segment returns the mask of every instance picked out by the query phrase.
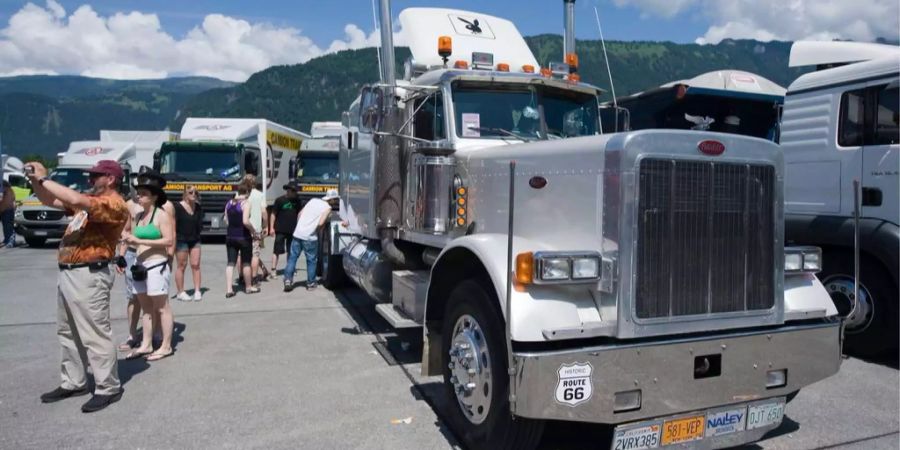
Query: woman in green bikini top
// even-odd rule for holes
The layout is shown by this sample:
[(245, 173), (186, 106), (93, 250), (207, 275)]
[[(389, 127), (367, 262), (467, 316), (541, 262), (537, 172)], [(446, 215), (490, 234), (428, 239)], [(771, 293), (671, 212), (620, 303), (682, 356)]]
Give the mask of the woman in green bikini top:
[(161, 202), (159, 196), (151, 190), (140, 187), (137, 190), (137, 202), (144, 209), (138, 216), (137, 220), (133, 222), (131, 233), (125, 236), (125, 240), (131, 245), (136, 247), (137, 261), (142, 263), (149, 260), (168, 259), (167, 247), (174, 243), (174, 237), (171, 233), (171, 217), (160, 207), (160, 203), (164, 203), (165, 199)]

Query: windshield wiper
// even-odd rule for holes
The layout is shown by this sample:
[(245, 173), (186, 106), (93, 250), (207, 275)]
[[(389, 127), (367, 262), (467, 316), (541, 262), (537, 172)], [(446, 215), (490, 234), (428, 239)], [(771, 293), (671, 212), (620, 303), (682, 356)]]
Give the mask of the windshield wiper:
[(502, 128), (496, 127), (467, 127), (467, 129), (473, 130), (481, 132), (489, 132), (501, 134), (516, 138), (522, 140), (526, 142), (531, 142), (532, 139), (518, 133), (513, 132)]

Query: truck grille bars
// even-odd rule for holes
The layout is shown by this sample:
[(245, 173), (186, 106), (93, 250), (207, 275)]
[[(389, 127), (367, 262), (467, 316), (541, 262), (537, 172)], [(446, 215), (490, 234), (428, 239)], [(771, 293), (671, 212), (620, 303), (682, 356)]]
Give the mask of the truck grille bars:
[(683, 316), (765, 310), (774, 306), (774, 234), (775, 172), (773, 166), (734, 163), (648, 158), (641, 161), (639, 170), (638, 231), (635, 290), (635, 314), (638, 320)]

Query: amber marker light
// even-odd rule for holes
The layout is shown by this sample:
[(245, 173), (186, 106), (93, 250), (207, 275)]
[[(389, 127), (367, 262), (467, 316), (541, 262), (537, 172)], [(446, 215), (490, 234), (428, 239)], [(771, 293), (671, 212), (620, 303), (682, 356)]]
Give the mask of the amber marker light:
[(459, 198), (458, 197), (457, 202), (460, 206), (464, 206), (466, 205), (466, 201), (465, 198)]
[(449, 57), (452, 53), (452, 41), (451, 37), (447, 36), (439, 36), (438, 39), (438, 52), (439, 56), (445, 58)]
[(578, 66), (578, 58), (577, 54), (573, 53), (567, 53), (565, 57), (565, 63), (571, 67), (569, 68), (577, 68)]
[(552, 72), (550, 68), (542, 67), (540, 70), (540, 74), (545, 77), (549, 78), (552, 77)]
[(497, 66), (496, 70), (500, 72), (509, 72), (509, 64), (505, 63), (498, 63)]
[(533, 65), (529, 65), (527, 64), (522, 66), (522, 72), (527, 73), (533, 73), (535, 72), (535, 68)]
[(465, 187), (461, 187), (457, 188), (457, 194), (461, 196), (467, 195), (466, 194), (467, 192)]
[(465, 219), (461, 217), (458, 217), (456, 221), (458, 226), (464, 226), (465, 224)]
[(454, 68), (459, 69), (468, 69), (468, 64), (466, 61), (462, 60), (456, 60), (454, 64)]
[(532, 252), (519, 253), (516, 257), (515, 274), (516, 285), (529, 285), (533, 283), (534, 265), (534, 258)]
[(576, 83), (580, 82), (580, 75), (576, 73), (572, 73), (568, 75), (568, 81), (572, 83)]

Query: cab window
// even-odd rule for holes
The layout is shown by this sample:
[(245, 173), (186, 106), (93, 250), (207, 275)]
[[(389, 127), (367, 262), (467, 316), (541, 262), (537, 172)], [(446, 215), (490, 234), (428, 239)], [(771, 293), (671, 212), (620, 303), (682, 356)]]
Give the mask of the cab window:
[(859, 89), (843, 93), (841, 99), (838, 135), (838, 145), (844, 147), (851, 147), (862, 146), (864, 142), (865, 102), (865, 89)]
[(429, 140), (438, 140), (446, 138), (445, 127), (444, 109), (442, 95), (438, 93), (426, 97), (415, 102), (414, 131), (414, 136), (418, 138)]
[(885, 86), (878, 90), (875, 115), (874, 145), (887, 145), (900, 143), (900, 126), (898, 126), (898, 114), (900, 114), (900, 91), (897, 86)]

